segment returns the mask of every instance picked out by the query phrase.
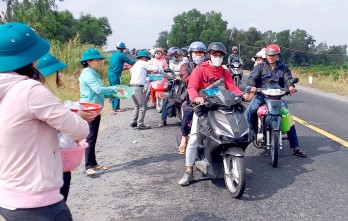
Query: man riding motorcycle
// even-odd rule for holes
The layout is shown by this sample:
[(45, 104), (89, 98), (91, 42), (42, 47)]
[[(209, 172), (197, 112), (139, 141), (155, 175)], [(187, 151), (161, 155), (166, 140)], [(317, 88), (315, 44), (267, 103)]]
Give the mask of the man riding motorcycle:
[(232, 49), (232, 53), (229, 55), (228, 60), (228, 64), (232, 64), (234, 62), (239, 62), (243, 67), (243, 61), (239, 55), (238, 51), (238, 47), (237, 46), (233, 46)]
[[(261, 88), (272, 82), (278, 83), (281, 87), (289, 89), (291, 95), (296, 92), (295, 86), (290, 83), (292, 76), (291, 72), (288, 67), (282, 64), (279, 60), (281, 53), (280, 47), (275, 44), (270, 44), (266, 49), (266, 61), (258, 64), (254, 68), (250, 74), (247, 85), (251, 86), (250, 92), (255, 93), (257, 88)], [(249, 125), (249, 140), (252, 141), (255, 139), (257, 131), (257, 111), (259, 107), (266, 103), (265, 102), (263, 95), (257, 94), (249, 104), (247, 116)], [(304, 157), (302, 156), (306, 156), (306, 152), (299, 149), (298, 142), (292, 142), (297, 141), (297, 137), (294, 125), (288, 133), (290, 144), (290, 148), (293, 148), (294, 155)], [(286, 102), (283, 106), (287, 107)]]

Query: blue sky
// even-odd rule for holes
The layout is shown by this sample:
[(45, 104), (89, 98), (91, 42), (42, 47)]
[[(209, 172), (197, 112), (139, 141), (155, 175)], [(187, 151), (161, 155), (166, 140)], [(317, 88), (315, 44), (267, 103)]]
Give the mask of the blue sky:
[(299, 29), (305, 30), (317, 40), (316, 44), (321, 42), (325, 42), (329, 45), (348, 45), (348, 4), (343, 0), (266, 0), (262, 1), (248, 0), (216, 0), (212, 1), (202, 0), (178, 0), (174, 1), (170, 0), (129, 0), (125, 1), (115, 0), (66, 0), (58, 5), (58, 10), (70, 10), (77, 19), (81, 13), (90, 14), (96, 17), (108, 17), (113, 33), (108, 39), (108, 44), (105, 49), (114, 49), (117, 41), (121, 41), (125, 42), (128, 48), (151, 48), (155, 44), (160, 32), (166, 30), (170, 31), (175, 16), (181, 13), (195, 8), (202, 13), (212, 11), (221, 12), (223, 20), (228, 21), (228, 28), (247, 29), (254, 27), (263, 32), (270, 30), (277, 32), (289, 29), (292, 31)]

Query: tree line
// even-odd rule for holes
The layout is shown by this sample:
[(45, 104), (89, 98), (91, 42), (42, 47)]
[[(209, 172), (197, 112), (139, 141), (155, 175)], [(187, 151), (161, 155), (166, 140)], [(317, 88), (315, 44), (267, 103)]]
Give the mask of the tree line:
[(173, 18), (174, 23), (169, 31), (164, 31), (160, 32), (155, 46), (168, 48), (172, 46), (183, 47), (188, 46), (191, 42), (199, 40), (207, 45), (212, 42), (217, 41), (222, 42), (226, 47), (229, 54), (232, 46), (240, 46), (240, 55), (245, 61), (247, 67), (252, 67), (252, 63), (249, 59), (254, 56), (257, 51), (271, 43), (275, 43), (281, 46), (282, 54), (282, 62), (288, 65), (300, 66), (319, 65), (317, 64), (328, 65), (344, 65), (348, 63), (347, 52), (347, 45), (329, 46), (323, 41), (316, 46), (316, 40), (304, 30), (297, 29), (293, 31), (287, 30), (279, 32), (274, 32), (270, 30), (263, 33), (252, 26), (246, 31), (235, 28), (227, 29), (228, 22), (221, 19), (222, 13), (213, 11), (203, 14), (196, 9), (189, 10), (191, 11), (181, 13)]
[[(51, 40), (57, 40), (63, 43), (68, 41), (78, 36), (81, 43), (93, 44), (99, 46), (104, 46), (107, 41), (107, 37), (111, 35), (112, 31), (107, 17), (96, 18), (89, 14), (82, 14), (79, 19), (75, 19), (70, 11), (58, 11), (56, 3), (58, 1), (52, 0), (25, 0), (21, 1), (17, 0), (0, 0), (6, 3), (6, 11), (1, 12), (1, 16), (0, 23), (10, 22), (13, 21), (26, 23), (36, 30), (44, 38)], [(58, 0), (61, 2), (65, 0)]]

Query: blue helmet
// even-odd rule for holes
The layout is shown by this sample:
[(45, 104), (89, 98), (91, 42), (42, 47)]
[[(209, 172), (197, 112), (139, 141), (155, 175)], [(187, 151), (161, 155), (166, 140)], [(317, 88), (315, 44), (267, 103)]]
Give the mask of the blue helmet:
[(206, 52), (206, 48), (205, 44), (199, 41), (194, 41), (196, 42), (192, 42), (189, 47), (189, 52), (197, 51), (201, 51)]
[(116, 44), (116, 48), (125, 49), (126, 47), (125, 43), (123, 42), (119, 42)]

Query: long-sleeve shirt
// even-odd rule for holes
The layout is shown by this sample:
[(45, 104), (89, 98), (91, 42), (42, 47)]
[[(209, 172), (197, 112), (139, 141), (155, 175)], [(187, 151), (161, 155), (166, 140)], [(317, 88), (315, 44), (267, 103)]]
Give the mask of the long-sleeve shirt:
[(142, 60), (138, 60), (132, 67), (130, 70), (131, 76), (130, 84), (132, 85), (133, 84), (144, 85), (148, 82), (146, 80), (147, 76), (147, 72), (148, 70), (151, 71), (157, 68), (157, 66), (154, 66), (150, 64), (146, 61)]
[(210, 65), (209, 62), (205, 62), (193, 69), (193, 70), (190, 76), (190, 78), (188, 86), (188, 91), (191, 102), (192, 100), (193, 102), (196, 97), (200, 97), (198, 92), (202, 89), (206, 88), (210, 85), (224, 76), (224, 84), (226, 89), (235, 93), (236, 94), (242, 94), (242, 91), (235, 85), (230, 73), (227, 69), (225, 69), (221, 66), (217, 67)]
[(128, 58), (125, 54), (118, 50), (114, 52), (110, 58), (108, 71), (108, 75), (112, 75), (121, 76), (121, 74), (123, 70), (124, 63), (126, 63), (132, 65), (136, 62)]
[(61, 154), (57, 134), (58, 130), (75, 140), (81, 140), (87, 137), (89, 130), (88, 123), (67, 109), (44, 85), (39, 82), (20, 75), (14, 72), (0, 73), (0, 175), (0, 207), (11, 209), (20, 208), (34, 208), (48, 206), (63, 200), (63, 196), (60, 193), (60, 189), (63, 184), (63, 177)]
[(268, 62), (264, 62), (259, 64), (254, 67), (248, 79), (248, 85), (256, 87), (263, 87), (271, 82), (271, 81), (278, 84), (282, 87), (286, 87), (287, 88), (291, 85), (290, 80), (292, 79), (292, 75), (291, 72), (288, 67), (282, 64), (278, 61), (275, 68), (273, 70), (272, 68)]
[(104, 87), (104, 86), (99, 74), (96, 71), (89, 67), (85, 67), (87, 68), (84, 68), (80, 75), (79, 79), (80, 85), (80, 101), (83, 102), (87, 102), (99, 104), (104, 107), (104, 98), (109, 96), (112, 94), (117, 92), (117, 88), (116, 86)]

